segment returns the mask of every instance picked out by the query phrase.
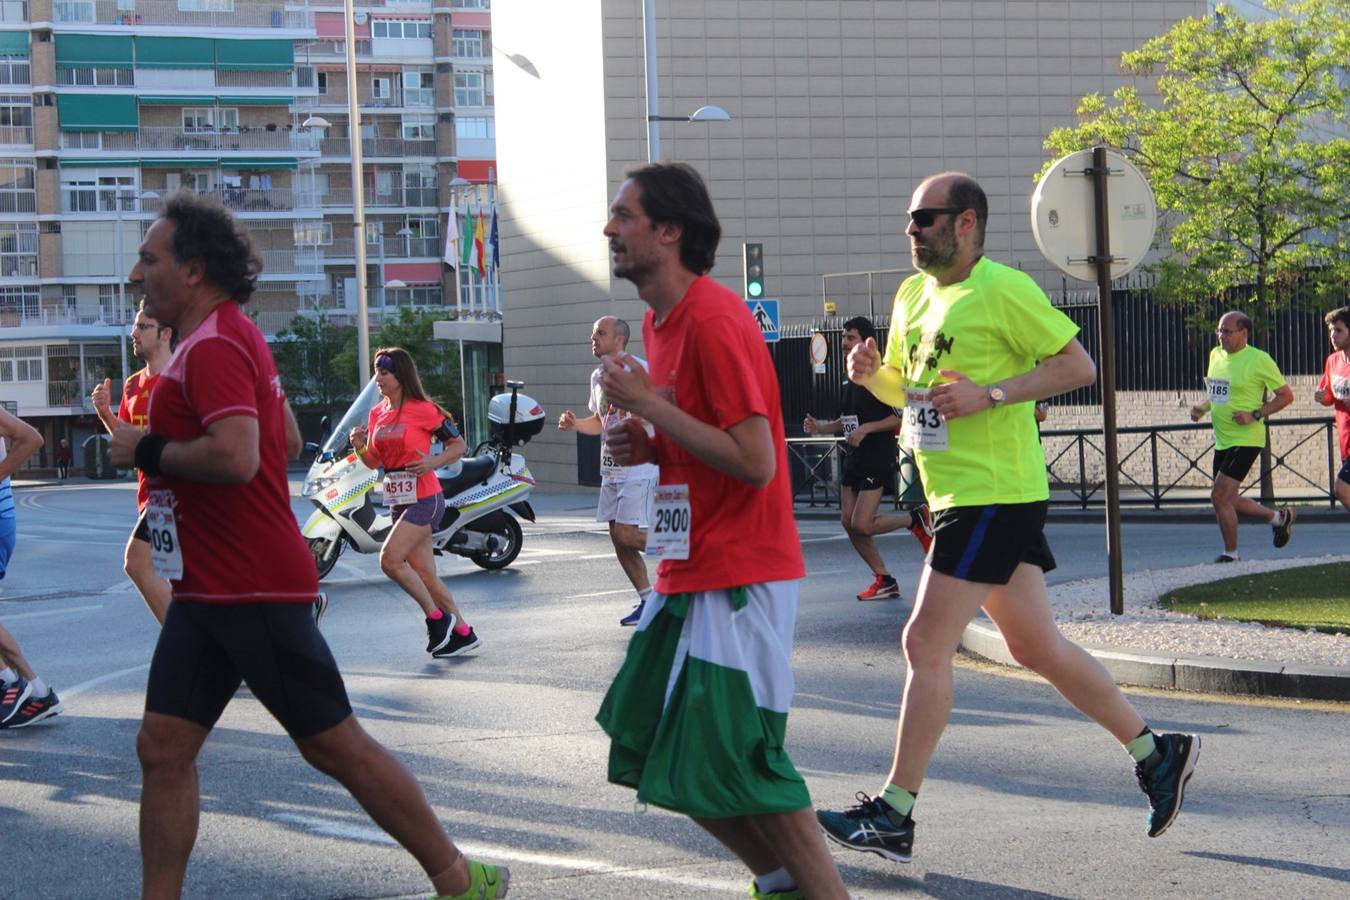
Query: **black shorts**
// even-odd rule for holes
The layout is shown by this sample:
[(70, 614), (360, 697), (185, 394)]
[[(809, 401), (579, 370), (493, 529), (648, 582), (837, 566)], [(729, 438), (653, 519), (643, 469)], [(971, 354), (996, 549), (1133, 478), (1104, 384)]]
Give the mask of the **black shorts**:
[(1215, 450), (1213, 457), (1213, 474), (1216, 478), (1221, 473), (1240, 482), (1245, 479), (1255, 461), (1260, 456), (1261, 447), (1236, 446), (1220, 450)]
[(1350, 457), (1344, 460), (1337, 476), (1340, 481), (1345, 483), (1350, 484)]
[(146, 711), (187, 719), (210, 730), (243, 682), (295, 740), (321, 733), (345, 720), (352, 712), (336, 662), (314, 622), (312, 605), (305, 603), (208, 604), (171, 601), (151, 663), (146, 696)]
[(146, 514), (143, 510), (139, 516), (138, 520), (133, 533), (133, 539), (140, 540), (149, 543), (150, 539)]
[(1044, 535), (1048, 502), (949, 508), (936, 513), (933, 520), (934, 537), (927, 562), (934, 570), (965, 581), (1002, 585), (1007, 584), (1018, 566), (1024, 562), (1036, 565), (1047, 573), (1057, 566)]
[(891, 484), (893, 466), (884, 460), (856, 458), (852, 455), (846, 455), (842, 457), (841, 470), (841, 485), (852, 489), (857, 492), (883, 489)]

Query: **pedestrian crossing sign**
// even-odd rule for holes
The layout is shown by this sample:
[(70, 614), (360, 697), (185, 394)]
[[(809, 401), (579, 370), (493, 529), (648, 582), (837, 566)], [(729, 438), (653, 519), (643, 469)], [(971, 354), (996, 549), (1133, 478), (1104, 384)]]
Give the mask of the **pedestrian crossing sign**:
[(780, 329), (779, 299), (756, 299), (745, 301), (766, 342), (771, 343), (778, 342)]

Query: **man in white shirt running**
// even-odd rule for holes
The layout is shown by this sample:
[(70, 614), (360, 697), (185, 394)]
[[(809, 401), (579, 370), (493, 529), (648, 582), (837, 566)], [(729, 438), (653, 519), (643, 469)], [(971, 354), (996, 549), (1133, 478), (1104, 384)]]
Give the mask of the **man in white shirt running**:
[[(647, 567), (643, 554), (646, 542), (644, 530), (648, 526), (652, 489), (656, 482), (658, 467), (653, 464), (617, 466), (606, 444), (601, 443), (601, 484), (596, 520), (607, 523), (618, 561), (638, 594), (638, 604), (619, 621), (622, 626), (636, 626), (651, 590)], [(593, 415), (579, 420), (571, 409), (564, 410), (559, 419), (558, 429), (598, 436), (629, 414), (616, 408), (608, 401), (600, 387), (601, 367), (592, 372), (588, 407)], [(591, 337), (592, 354), (598, 359), (626, 352), (631, 330), (628, 322), (613, 316), (605, 316), (595, 321)], [(646, 369), (646, 361), (632, 357), (642, 364)]]

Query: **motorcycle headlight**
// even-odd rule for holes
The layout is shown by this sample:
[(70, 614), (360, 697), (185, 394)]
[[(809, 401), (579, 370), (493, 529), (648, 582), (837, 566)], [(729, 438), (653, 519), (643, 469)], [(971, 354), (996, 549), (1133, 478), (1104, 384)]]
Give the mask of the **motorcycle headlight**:
[(340, 476), (332, 475), (326, 475), (309, 479), (305, 482), (302, 492), (302, 497), (310, 497), (319, 493), (337, 481), (338, 481)]

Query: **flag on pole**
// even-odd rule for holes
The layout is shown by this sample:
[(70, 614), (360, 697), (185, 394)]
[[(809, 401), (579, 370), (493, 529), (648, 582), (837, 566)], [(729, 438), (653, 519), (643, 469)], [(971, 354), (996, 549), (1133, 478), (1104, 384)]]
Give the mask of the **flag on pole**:
[(500, 250), (498, 220), (497, 210), (494, 204), (490, 235), (491, 255), (491, 265), (494, 270), (498, 270), (500, 266)]
[(475, 267), (472, 255), (474, 247), (473, 236), (473, 221), (467, 203), (464, 209), (464, 219), (461, 246), (461, 264), (465, 270)]
[(446, 231), (446, 240), (444, 252), (444, 263), (452, 268), (458, 268), (460, 264), (460, 252), (459, 247), (460, 233), (457, 219), (458, 211), (452, 208), (449, 213)]
[(482, 209), (479, 207), (475, 220), (474, 233), (474, 254), (476, 262), (476, 267), (480, 278), (486, 275), (485, 221)]

